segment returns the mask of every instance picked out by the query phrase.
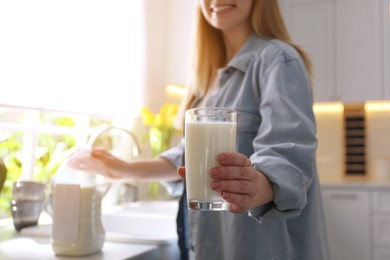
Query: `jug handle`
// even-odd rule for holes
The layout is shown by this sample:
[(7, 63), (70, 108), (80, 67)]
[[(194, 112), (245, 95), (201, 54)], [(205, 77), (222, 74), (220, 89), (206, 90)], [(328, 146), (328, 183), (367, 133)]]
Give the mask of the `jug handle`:
[(111, 186), (111, 183), (109, 182), (106, 183), (98, 184), (97, 183), (96, 187), (102, 187), (106, 186), (103, 191), (102, 194), (102, 198), (106, 195)]

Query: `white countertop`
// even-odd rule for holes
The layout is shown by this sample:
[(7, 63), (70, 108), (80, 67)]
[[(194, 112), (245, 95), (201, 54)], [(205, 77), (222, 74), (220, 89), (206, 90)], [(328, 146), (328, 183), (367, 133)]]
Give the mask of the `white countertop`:
[(348, 188), (370, 189), (390, 190), (390, 178), (379, 178), (375, 176), (371, 175), (358, 176), (347, 176), (343, 175), (335, 176), (330, 174), (328, 175), (323, 174), (319, 176), (321, 187), (329, 188), (342, 186)]
[(50, 239), (46, 237), (22, 235), (14, 230), (13, 226), (9, 225), (0, 227), (0, 260), (7, 259), (17, 260), (30, 259), (49, 260), (56, 259), (54, 260), (70, 259), (77, 260), (75, 259), (90, 260), (112, 260), (133, 259), (152, 260), (159, 259), (159, 250), (157, 245), (153, 245), (126, 243), (117, 243), (106, 241), (101, 251), (94, 254), (82, 257), (70, 257), (56, 256), (52, 249)]
[[(20, 232), (15, 231), (11, 218), (4, 219), (0, 219), (0, 260), (7, 259), (37, 259), (41, 260), (58, 259), (116, 260), (128, 259), (149, 260), (172, 260), (180, 258), (177, 244), (177, 240), (175, 216), (177, 201), (168, 202), (145, 202), (133, 203), (125, 207), (115, 207), (107, 214), (103, 214), (102, 216), (106, 231), (106, 237), (104, 245), (101, 252), (87, 256), (81, 257), (70, 257), (56, 256), (52, 249), (50, 240), (52, 219), (46, 212), (42, 212), (37, 226), (23, 228)], [(108, 232), (107, 227), (112, 231)]]

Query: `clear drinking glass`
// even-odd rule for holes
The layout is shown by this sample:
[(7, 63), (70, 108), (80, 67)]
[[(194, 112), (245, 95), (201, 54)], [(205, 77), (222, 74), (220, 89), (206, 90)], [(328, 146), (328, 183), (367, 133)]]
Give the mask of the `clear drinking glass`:
[(43, 183), (26, 180), (19, 180), (14, 183), (12, 192), (13, 196), (12, 200), (10, 203), (11, 212), (15, 229), (18, 231), (25, 227), (37, 225), (43, 206), (46, 185)]
[(213, 191), (210, 187), (211, 182), (210, 169), (217, 164), (216, 158), (219, 153), (226, 152), (234, 152), (236, 143), (237, 112), (231, 109), (216, 107), (207, 107), (203, 108), (196, 108), (187, 110), (185, 114), (185, 155), (186, 177), (186, 183), (188, 206), (189, 209), (198, 210), (228, 210), (228, 203), (223, 200), (220, 193)]

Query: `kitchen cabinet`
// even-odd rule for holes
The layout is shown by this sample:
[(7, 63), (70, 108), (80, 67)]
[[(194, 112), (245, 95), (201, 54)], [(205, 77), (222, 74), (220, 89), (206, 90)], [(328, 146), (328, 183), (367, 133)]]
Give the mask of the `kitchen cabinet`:
[(373, 240), (374, 256), (374, 260), (386, 260), (390, 259), (390, 192), (383, 191), (379, 190), (373, 192), (372, 200), (373, 220)]
[(382, 14), (384, 18), (383, 26), (384, 46), (384, 56), (383, 54), (384, 60), (384, 93), (385, 99), (390, 100), (390, 0), (383, 0), (382, 7)]
[(294, 41), (308, 52), (313, 62), (314, 76), (314, 95), (315, 101), (332, 101), (359, 102), (367, 100), (379, 100), (389, 98), (389, 60), (383, 57), (389, 57), (389, 13), (388, 0), (280, 0), (284, 16), (289, 30)]
[(370, 193), (366, 191), (339, 189), (323, 189), (322, 192), (324, 207), (324, 213), (326, 222), (328, 241), (331, 258), (333, 260), (366, 260), (371, 259), (370, 226)]
[(386, 260), (390, 259), (390, 183), (379, 180), (374, 180), (369, 178), (363, 179), (363, 177), (360, 181), (356, 179), (337, 181), (332, 184), (322, 182), (321, 186), (328, 240), (330, 252), (331, 260), (354, 260), (358, 259), (371, 260)]

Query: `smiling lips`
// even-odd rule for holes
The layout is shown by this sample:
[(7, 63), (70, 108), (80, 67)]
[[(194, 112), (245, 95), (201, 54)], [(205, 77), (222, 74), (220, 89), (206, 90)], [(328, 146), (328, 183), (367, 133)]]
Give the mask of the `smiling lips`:
[(219, 13), (227, 11), (234, 8), (236, 6), (232, 5), (219, 5), (217, 6), (212, 6), (211, 9), (213, 13)]

